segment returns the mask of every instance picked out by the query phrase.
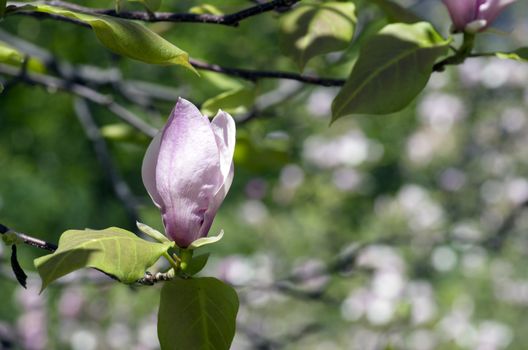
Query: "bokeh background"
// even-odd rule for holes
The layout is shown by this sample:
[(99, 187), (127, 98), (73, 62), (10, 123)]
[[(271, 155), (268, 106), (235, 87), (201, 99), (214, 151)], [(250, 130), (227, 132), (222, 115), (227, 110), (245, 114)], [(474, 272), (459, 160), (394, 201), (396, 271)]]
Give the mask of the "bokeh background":
[[(420, 349), (525, 349), (528, 342), (528, 235), (528, 114), (528, 64), (494, 58), (472, 58), (461, 65), (433, 75), (425, 91), (404, 112), (383, 116), (358, 116), (343, 118), (330, 126), (330, 103), (338, 90), (279, 80), (262, 80), (257, 83), (257, 104), (266, 107), (238, 125), (234, 184), (215, 221), (211, 234), (225, 229), (225, 238), (211, 249), (212, 256), (203, 275), (217, 276), (236, 286), (240, 296), (239, 328), (232, 349)], [(54, 243), (65, 229), (120, 227), (134, 230), (134, 209), (142, 222), (161, 229), (160, 217), (141, 184), (140, 166), (149, 139), (131, 130), (101, 105), (88, 106), (107, 143), (112, 165), (134, 196), (125, 204), (115, 195), (115, 187), (77, 116), (84, 106), (70, 94), (32, 86), (0, 76), (7, 89), (0, 97), (0, 223)], [(66, 277), (39, 296), (40, 284), (31, 260), (44, 253), (27, 246), (19, 246), (20, 262), (30, 277), (27, 291), (16, 284), (9, 267), (9, 248), (0, 245), (0, 349), (137, 349), (157, 349), (156, 325), (157, 287), (131, 287), (118, 284), (91, 270)], [(242, 82), (219, 74), (203, 73), (200, 79), (180, 68), (152, 66), (117, 57), (100, 46), (92, 32), (71, 24), (14, 15), (0, 23), (0, 41), (15, 37), (39, 46), (76, 70), (108, 78), (112, 82), (92, 86), (101, 93), (120, 91), (115, 99), (156, 127), (161, 127), (179, 95), (198, 104)], [(296, 71), (295, 64), (281, 54), (278, 44), (278, 13), (268, 13), (242, 22), (238, 28), (201, 24), (152, 24), (152, 28), (196, 58), (232, 67)], [(479, 36), (477, 44), (479, 51), (510, 50), (526, 45), (528, 4), (520, 0), (501, 16), (493, 31)], [(353, 43), (346, 51), (315, 58), (308, 65), (307, 72), (327, 77), (346, 77), (358, 49)], [(440, 1), (398, 1), (435, 24), (447, 36), (450, 21)], [(359, 29), (383, 24), (382, 13), (367, 1), (360, 1)], [(249, 0), (207, 1), (229, 13), (252, 4)], [(183, 13), (201, 1), (165, 1), (161, 10)], [(111, 7), (110, 1), (84, 1), (88, 6)], [(248, 113), (243, 107), (233, 115), (241, 121)]]

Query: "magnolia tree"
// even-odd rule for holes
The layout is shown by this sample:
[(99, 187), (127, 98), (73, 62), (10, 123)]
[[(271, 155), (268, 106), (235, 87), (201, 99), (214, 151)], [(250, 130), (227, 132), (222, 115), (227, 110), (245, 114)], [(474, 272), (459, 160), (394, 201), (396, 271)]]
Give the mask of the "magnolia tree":
[[(114, 99), (97, 91), (101, 78), (80, 72), (69, 75), (49, 54), (1, 28), (14, 19), (24, 16), (52, 20), (54, 25), (76, 25), (91, 29), (102, 46), (117, 55), (149, 65), (179, 66), (192, 72), (185, 79), (199, 80), (209, 71), (250, 81), (265, 79), (283, 79), (301, 82), (301, 90), (313, 85), (340, 88), (332, 102), (330, 129), (338, 119), (359, 114), (388, 114), (402, 110), (420, 94), (434, 72), (441, 73), (450, 65), (462, 65), (468, 58), (487, 56), (520, 61), (528, 59), (528, 52), (524, 48), (503, 52), (475, 52), (475, 38), (492, 30), (494, 22), (514, 0), (442, 0), (452, 21), (450, 36), (444, 36), (428, 21), (395, 2), (387, 0), (365, 1), (328, 1), (284, 0), (256, 1), (252, 4), (238, 4), (239, 10), (226, 14), (221, 6), (202, 4), (184, 12), (158, 12), (173, 5), (151, 0), (139, 0), (144, 9), (130, 10), (133, 5), (121, 0), (115, 1), (115, 9), (101, 9), (64, 1), (41, 1), (15, 2), (0, 0), (0, 90), (6, 89), (4, 97), (13, 84), (20, 82), (68, 92), (78, 97), (81, 105), (86, 101), (103, 106), (133, 129), (153, 138), (146, 151), (141, 168), (141, 176), (146, 190), (161, 214), (164, 232), (160, 232), (144, 223), (137, 222), (137, 233), (115, 227), (103, 229), (67, 230), (60, 237), (57, 245), (0, 224), (3, 241), (12, 248), (11, 265), (18, 282), (25, 287), (26, 275), (17, 260), (17, 246), (25, 243), (51, 252), (33, 261), (42, 281), (41, 293), (54, 281), (79, 269), (93, 268), (123, 284), (161, 285), (158, 318), (158, 339), (162, 349), (229, 349), (235, 334), (239, 301), (236, 291), (228, 284), (216, 278), (195, 276), (206, 266), (210, 254), (206, 248), (220, 241), (224, 233), (210, 234), (213, 221), (232, 184), (235, 171), (236, 126), (256, 117), (260, 109), (266, 108), (257, 98), (256, 88), (246, 85), (237, 86), (201, 103), (200, 109), (187, 100), (196, 100), (191, 90), (176, 101), (173, 109), (164, 111), (168, 118), (159, 130)], [(275, 17), (281, 52), (296, 64), (300, 72), (244, 69), (222, 66), (193, 59), (194, 53), (184, 51), (161, 36), (162, 29), (144, 25), (140, 22), (185, 22), (232, 26), (269, 13)], [(352, 66), (348, 79), (328, 78), (303, 73), (315, 57), (347, 50), (352, 45), (355, 54), (348, 58)], [(372, 7), (382, 11), (375, 14), (384, 18), (383, 22), (370, 15)], [(115, 191), (130, 206), (126, 191)], [(137, 163), (137, 177), (141, 167)], [(84, 122), (90, 124), (90, 115)]]

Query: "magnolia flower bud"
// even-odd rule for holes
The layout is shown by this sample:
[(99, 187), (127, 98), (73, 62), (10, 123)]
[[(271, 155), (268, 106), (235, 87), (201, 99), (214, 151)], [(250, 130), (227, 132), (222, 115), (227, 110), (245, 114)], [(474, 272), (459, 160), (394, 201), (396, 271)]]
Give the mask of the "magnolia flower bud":
[(465, 32), (463, 31), (474, 33), (486, 29), (496, 18), (505, 7), (516, 1), (517, 0), (442, 0), (446, 6), (452, 19), (454, 30), (458, 32)]
[(233, 158), (235, 143), (235, 123), (232, 116), (220, 110), (211, 122), (189, 101), (180, 98), (177, 103), (164, 127), (151, 142), (144, 157), (142, 168), (143, 182), (155, 205), (160, 209), (167, 236), (176, 242), (179, 247), (185, 248), (197, 239), (207, 235), (217, 211), (224, 199), (232, 183), (234, 171)]

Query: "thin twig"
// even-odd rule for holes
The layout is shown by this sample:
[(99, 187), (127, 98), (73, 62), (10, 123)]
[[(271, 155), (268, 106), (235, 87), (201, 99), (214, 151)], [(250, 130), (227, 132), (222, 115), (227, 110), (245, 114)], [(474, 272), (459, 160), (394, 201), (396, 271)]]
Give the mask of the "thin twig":
[(20, 238), (25, 244), (41, 249), (53, 252), (58, 248), (55, 244), (48, 242), (42, 240), (37, 238), (32, 237), (23, 233), (17, 232), (12, 230), (6, 226), (0, 223), (0, 234), (5, 234), (9, 232), (12, 232), (16, 234), (18, 238)]
[[(75, 95), (107, 108), (122, 120), (148, 136), (153, 137), (157, 134), (157, 129), (151, 126), (124, 107), (114, 101), (111, 97), (102, 94), (86, 86), (77, 83), (73, 83), (62, 79), (42, 74), (29, 73), (19, 78), (23, 81), (29, 84), (41, 85), (48, 88), (61, 90)], [(19, 70), (16, 68), (0, 64), (0, 74), (4, 74), (12, 76), (19, 76)]]
[[(196, 69), (215, 72), (221, 74), (233, 76), (251, 81), (256, 81), (260, 79), (280, 79), (296, 81), (308, 84), (329, 87), (336, 87), (344, 85), (346, 79), (340, 79), (320, 77), (289, 72), (249, 69), (226, 67), (191, 58), (190, 62)], [(0, 35), (4, 40), (8, 39), (15, 47), (30, 48), (32, 52), (38, 52), (40, 56), (52, 66), (58, 68), (60, 75), (64, 78), (70, 78), (65, 76), (63, 72), (75, 72), (75, 74), (70, 74), (72, 79), (84, 81), (100, 85), (113, 84), (120, 83), (120, 77), (115, 74), (115, 71), (111, 70), (102, 71), (102, 70), (92, 66), (78, 66), (77, 69), (66, 63), (59, 62), (49, 53), (35, 46), (7, 33), (0, 31)], [(151, 93), (152, 97), (166, 99), (167, 93), (156, 93), (161, 90), (163, 92), (169, 88), (158, 85), (158, 89), (154, 89)], [(129, 82), (123, 81), (119, 86)], [(88, 74), (84, 73), (83, 69), (84, 67)], [(96, 74), (93, 74), (94, 70)]]
[[(149, 22), (179, 22), (215, 24), (236, 27), (242, 21), (248, 18), (278, 9), (281, 10), (292, 6), (301, 0), (275, 0), (259, 4), (231, 14), (223, 15), (200, 14), (188, 13), (179, 13), (163, 12), (149, 13), (145, 11), (120, 11), (118, 12), (114, 9), (100, 9), (87, 7), (63, 1), (45, 1), (46, 4), (84, 13), (96, 15), (106, 15), (125, 19), (138, 20)], [(35, 16), (39, 18), (48, 17), (62, 20), (61, 16), (52, 15), (29, 10), (15, 12), (15, 14), (22, 14)], [(21, 2), (9, 2), (8, 5), (19, 6), (23, 6), (28, 4)]]
[(190, 59), (190, 62), (195, 68), (224, 74), (234, 76), (248, 80), (255, 81), (259, 79), (268, 78), (292, 80), (314, 85), (319, 85), (328, 87), (335, 86), (343, 86), (346, 80), (342, 79), (324, 78), (288, 72), (278, 71), (255, 70), (225, 67), (219, 65), (207, 63), (196, 59)]

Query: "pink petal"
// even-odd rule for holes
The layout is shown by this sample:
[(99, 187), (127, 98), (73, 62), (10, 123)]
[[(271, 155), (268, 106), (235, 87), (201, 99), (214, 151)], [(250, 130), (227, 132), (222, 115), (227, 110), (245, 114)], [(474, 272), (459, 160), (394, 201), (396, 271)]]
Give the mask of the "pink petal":
[(163, 131), (161, 129), (151, 142), (147, 150), (143, 160), (142, 167), (142, 178), (144, 185), (153, 201), (155, 205), (159, 208), (161, 207), (162, 200), (157, 190), (156, 183), (156, 169)]
[(466, 25), (476, 19), (478, 6), (482, 0), (442, 0), (447, 8), (453, 23), (454, 27), (457, 31), (463, 31)]
[(504, 9), (506, 7), (510, 5), (517, 0), (487, 0), (481, 2), (483, 3), (479, 5), (479, 9), (478, 18), (483, 19), (487, 21), (488, 26), (493, 22)]
[[(211, 127), (215, 136), (216, 143), (217, 143), (220, 155), (220, 166), (224, 184), (229, 174), (232, 170), (233, 160), (236, 138), (236, 127), (233, 118), (227, 113), (220, 110), (211, 122)], [(229, 189), (230, 183), (228, 187)]]
[(173, 111), (163, 131), (156, 168), (156, 188), (161, 200), (161, 212), (167, 235), (171, 238), (181, 247), (185, 247), (203, 234), (201, 229), (205, 221), (205, 214), (224, 180), (221, 172), (220, 157), (215, 135), (207, 118), (203, 116), (195, 106), (190, 102), (180, 98)]
[(208, 233), (216, 213), (224, 199), (233, 181), (234, 171), (233, 157), (234, 153), (236, 138), (236, 127), (233, 119), (227, 112), (219, 111), (211, 123), (211, 127), (215, 136), (216, 142), (218, 146), (220, 158), (220, 166), (222, 177), (222, 184), (217, 190), (205, 214), (205, 220), (200, 232), (200, 237), (205, 237)]

